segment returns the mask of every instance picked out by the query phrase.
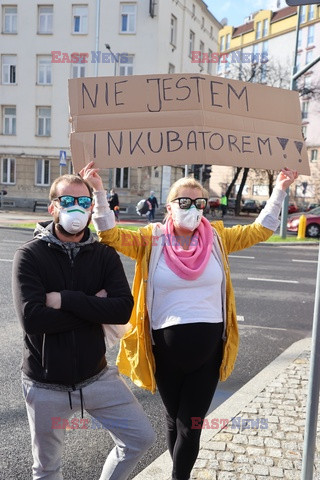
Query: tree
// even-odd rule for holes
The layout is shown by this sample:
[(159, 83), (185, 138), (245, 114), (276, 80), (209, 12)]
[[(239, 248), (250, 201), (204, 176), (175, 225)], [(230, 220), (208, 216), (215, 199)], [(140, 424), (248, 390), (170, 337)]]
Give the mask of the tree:
[[(227, 77), (234, 78), (248, 82), (262, 83), (271, 86), (281, 88), (289, 88), (290, 86), (291, 71), (289, 66), (289, 62), (285, 63), (280, 63), (269, 60), (267, 63), (255, 63), (247, 64), (243, 63), (237, 64), (231, 64), (231, 69)], [(246, 183), (249, 171), (249, 168), (244, 168), (243, 174), (239, 189), (237, 193), (236, 202), (235, 214), (239, 216), (241, 204), (242, 193)], [(233, 178), (227, 190), (227, 197), (231, 192), (242, 169), (241, 167), (237, 167)], [(274, 176), (274, 171), (267, 171), (269, 182), (269, 193), (271, 194), (273, 186)]]

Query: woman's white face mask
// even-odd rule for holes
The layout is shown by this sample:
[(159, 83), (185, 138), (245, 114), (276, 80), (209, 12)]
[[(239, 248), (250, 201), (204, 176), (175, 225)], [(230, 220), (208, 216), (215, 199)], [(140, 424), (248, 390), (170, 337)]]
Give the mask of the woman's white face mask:
[(66, 208), (61, 208), (59, 214), (59, 223), (68, 233), (72, 234), (76, 234), (82, 231), (87, 225), (89, 218), (89, 212), (83, 208), (78, 205), (76, 205)]
[(188, 209), (181, 209), (177, 203), (171, 203), (171, 209), (173, 222), (179, 227), (188, 230), (192, 232), (200, 225), (203, 214), (203, 210), (199, 210), (193, 205)]

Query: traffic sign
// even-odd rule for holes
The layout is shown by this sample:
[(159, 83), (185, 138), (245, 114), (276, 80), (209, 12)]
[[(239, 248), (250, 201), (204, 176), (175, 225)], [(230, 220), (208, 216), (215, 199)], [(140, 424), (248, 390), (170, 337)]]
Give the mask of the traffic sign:
[(65, 166), (67, 165), (66, 160), (66, 151), (62, 150), (60, 150), (60, 166)]
[(300, 6), (313, 4), (315, 5), (319, 3), (320, 2), (316, 2), (313, 0), (286, 0), (286, 3), (290, 6)]

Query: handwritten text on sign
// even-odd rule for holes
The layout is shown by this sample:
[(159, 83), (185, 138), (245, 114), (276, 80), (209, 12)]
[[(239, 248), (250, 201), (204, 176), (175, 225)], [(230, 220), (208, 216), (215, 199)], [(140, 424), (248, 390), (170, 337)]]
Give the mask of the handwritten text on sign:
[(279, 169), (284, 165), (297, 169), (302, 173), (309, 174), (307, 156), (301, 133), (301, 116), (298, 94), (294, 92), (207, 75), (169, 75), (117, 77), (106, 77), (73, 79), (69, 81), (70, 114), (72, 118), (71, 148), (73, 161), (77, 170), (92, 159), (102, 168), (131, 166), (197, 163), (244, 166), (259, 168)]

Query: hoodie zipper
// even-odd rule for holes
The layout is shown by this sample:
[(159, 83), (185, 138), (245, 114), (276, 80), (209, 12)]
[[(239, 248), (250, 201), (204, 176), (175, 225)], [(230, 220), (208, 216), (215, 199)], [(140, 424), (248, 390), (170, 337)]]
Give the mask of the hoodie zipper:
[(42, 366), (44, 370), (44, 377), (46, 380), (48, 373), (48, 369), (46, 368), (45, 353), (45, 351), (46, 335), (44, 332), (42, 342)]
[[(73, 353), (73, 385), (75, 385), (76, 376), (77, 368), (76, 349), (76, 341), (74, 329), (71, 333), (72, 337), (72, 343), (73, 349), (72, 347)], [(73, 248), (70, 252), (71, 272), (71, 287), (73, 291), (74, 289), (74, 257)]]

